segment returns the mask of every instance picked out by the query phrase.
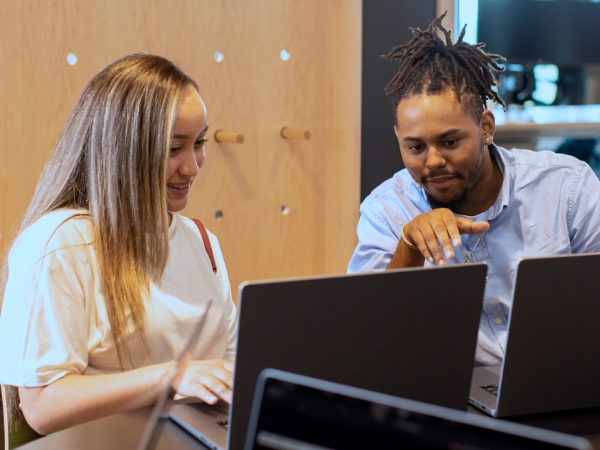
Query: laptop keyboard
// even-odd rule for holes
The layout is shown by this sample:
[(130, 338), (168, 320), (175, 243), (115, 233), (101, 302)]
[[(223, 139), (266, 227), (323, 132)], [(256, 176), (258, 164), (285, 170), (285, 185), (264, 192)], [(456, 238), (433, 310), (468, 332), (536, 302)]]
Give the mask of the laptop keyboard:
[(498, 384), (491, 384), (487, 385), (484, 385), (480, 386), (481, 388), (485, 390), (491, 394), (495, 396), (497, 396), (498, 392)]

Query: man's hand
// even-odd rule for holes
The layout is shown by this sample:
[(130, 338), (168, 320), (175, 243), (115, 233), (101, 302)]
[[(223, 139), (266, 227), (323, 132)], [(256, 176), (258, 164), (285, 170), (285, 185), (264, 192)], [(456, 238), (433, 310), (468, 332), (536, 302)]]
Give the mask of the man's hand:
[(208, 403), (213, 404), (217, 402), (217, 396), (229, 403), (231, 403), (232, 396), (231, 387), (233, 383), (233, 363), (225, 360), (193, 360), (188, 363), (187, 368), (177, 390), (178, 394), (185, 396), (195, 396)]
[(440, 265), (446, 264), (446, 260), (454, 257), (454, 248), (461, 245), (461, 234), (476, 234), (485, 232), (490, 226), (488, 222), (476, 222), (468, 218), (456, 217), (453, 212), (445, 208), (439, 208), (420, 215), (404, 226), (404, 236), (412, 243), (417, 246), (423, 257), (432, 263)]

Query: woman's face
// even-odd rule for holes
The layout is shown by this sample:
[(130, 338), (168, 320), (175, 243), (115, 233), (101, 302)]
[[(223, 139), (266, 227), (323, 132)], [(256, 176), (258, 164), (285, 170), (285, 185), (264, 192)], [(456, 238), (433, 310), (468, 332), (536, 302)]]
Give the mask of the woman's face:
[(189, 85), (184, 90), (180, 101), (178, 105), (176, 119), (174, 125), (167, 167), (167, 211), (172, 212), (179, 212), (187, 206), (188, 198), (192, 183), (205, 161), (205, 154), (204, 145), (208, 128), (206, 117), (206, 108), (200, 96), (193, 86)]

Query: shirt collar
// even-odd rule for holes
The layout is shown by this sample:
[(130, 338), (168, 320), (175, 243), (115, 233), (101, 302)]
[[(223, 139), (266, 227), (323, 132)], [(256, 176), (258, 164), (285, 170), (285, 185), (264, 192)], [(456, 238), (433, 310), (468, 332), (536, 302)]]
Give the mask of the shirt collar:
[(510, 183), (508, 178), (506, 175), (506, 162), (504, 156), (497, 146), (493, 143), (488, 146), (491, 155), (495, 160), (502, 176), (502, 184), (495, 203), (487, 210), (485, 216), (488, 221), (496, 218), (502, 211), (506, 207), (508, 207), (510, 197), (509, 193), (510, 189)]

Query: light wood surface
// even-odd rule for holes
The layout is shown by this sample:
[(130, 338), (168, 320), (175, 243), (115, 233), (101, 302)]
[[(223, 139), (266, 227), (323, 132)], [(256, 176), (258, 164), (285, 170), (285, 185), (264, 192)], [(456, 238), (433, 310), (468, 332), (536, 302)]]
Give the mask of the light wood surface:
[[(193, 187), (191, 202), (183, 214), (199, 218), (220, 239), (235, 297), (241, 280), (344, 272), (356, 242), (355, 229), (358, 218), (360, 167), (360, 130), (361, 0), (219, 0), (187, 0), (161, 1), (107, 0), (102, 2), (5, 0), (0, 5), (0, 145), (0, 245), (6, 245), (26, 208), (41, 170), (82, 87), (101, 68), (121, 56), (134, 52), (155, 52), (176, 62), (197, 81), (208, 111), (210, 129), (233, 131), (246, 137), (242, 145), (210, 140), (206, 145), (207, 161)], [(288, 123), (311, 131), (312, 139), (302, 141), (281, 139), (280, 129)], [(66, 63), (69, 52), (78, 57), (75, 65)], [(286, 62), (280, 58), (282, 49), (290, 53)]]

